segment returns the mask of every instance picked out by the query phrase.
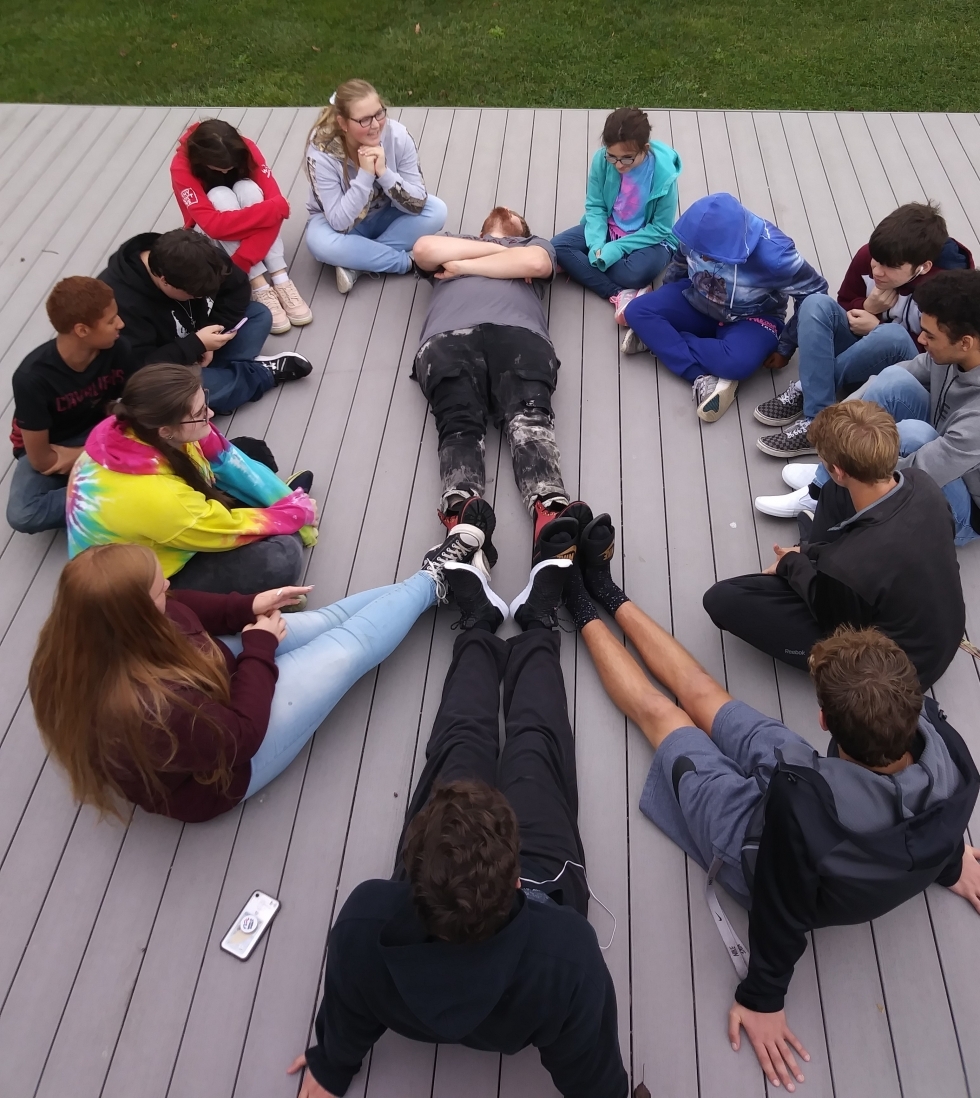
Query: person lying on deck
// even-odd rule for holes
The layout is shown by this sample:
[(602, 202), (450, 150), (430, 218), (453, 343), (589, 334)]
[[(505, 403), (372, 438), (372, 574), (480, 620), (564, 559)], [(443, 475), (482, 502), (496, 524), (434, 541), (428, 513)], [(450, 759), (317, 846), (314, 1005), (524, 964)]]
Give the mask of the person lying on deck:
[[(964, 633), (965, 609), (954, 539), (955, 525), (944, 493), (929, 475), (916, 467), (896, 472), (901, 440), (893, 416), (873, 402), (850, 400), (820, 410), (808, 429), (831, 479), (822, 487), (814, 515), (805, 510), (798, 517), (801, 539), (796, 547), (774, 547), (778, 560), (763, 572), (721, 580), (704, 593), (704, 606), (713, 622), (775, 658), (806, 671), (812, 646), (844, 623), (853, 627), (875, 626), (901, 646), (915, 666), (923, 690), (928, 690), (950, 665)], [(813, 466), (789, 466), (809, 483)]]
[(299, 609), (311, 587), (286, 586), (258, 593), (216, 595), (192, 590), (171, 591), (156, 556), (145, 546), (117, 544), (90, 548), (67, 563), (59, 580), (53, 608), (41, 634), (28, 678), (37, 725), (47, 748), (68, 772), (75, 797), (107, 814), (120, 814), (123, 800), (188, 823), (212, 819), (265, 787), (291, 763), (346, 692), (399, 645), (420, 615), (446, 595), (443, 565), (471, 554), (482, 544), (482, 533), (474, 527), (462, 527), (425, 555), (420, 571), (402, 583), (354, 594), (330, 606), (282, 617), (282, 611)]
[[(393, 879), (361, 882), (346, 901), (331, 931), (315, 1044), (288, 1069), (292, 1075), (306, 1068), (300, 1098), (344, 1095), (372, 1046), (387, 1028), (417, 1041), (450, 1043), (512, 1055), (533, 1043), (560, 1093), (568, 1098), (626, 1098), (629, 1086), (620, 1051), (615, 989), (587, 914), (589, 889), (577, 820), (578, 802), (574, 743), (568, 717), (556, 615), (569, 559), (550, 558), (535, 565), (527, 588), (509, 608), (491, 591), (484, 568), (464, 561), (445, 565), (446, 580), (462, 612), (459, 635), (426, 752), (426, 763), (410, 802)], [(505, 641), (494, 634), (510, 612), (523, 632)], [(501, 681), (506, 732), (503, 750), (499, 749), (498, 717)]]
[[(783, 998), (813, 928), (863, 922), (881, 916), (934, 883), (945, 885), (980, 909), (980, 852), (962, 839), (980, 790), (980, 776), (966, 746), (932, 698), (924, 698), (913, 666), (899, 646), (875, 629), (844, 628), (813, 646), (809, 662), (820, 710), (820, 726), (832, 735), (826, 758), (783, 724), (732, 698), (671, 635), (633, 604), (610, 576), (613, 530), (608, 524), (605, 543), (595, 527), (588, 553), (568, 571), (564, 598), (611, 699), (641, 730), (656, 751), (640, 802), (641, 810), (749, 912), (749, 956), (729, 1014), (729, 1038), (737, 1051), (743, 1028), (770, 1083), (792, 1091), (803, 1076), (796, 1057), (810, 1057), (787, 1023)], [(599, 618), (596, 603), (612, 615), (659, 684), (676, 696), (676, 704), (657, 689), (620, 641)], [(732, 931), (726, 943), (737, 966), (745, 950)]]

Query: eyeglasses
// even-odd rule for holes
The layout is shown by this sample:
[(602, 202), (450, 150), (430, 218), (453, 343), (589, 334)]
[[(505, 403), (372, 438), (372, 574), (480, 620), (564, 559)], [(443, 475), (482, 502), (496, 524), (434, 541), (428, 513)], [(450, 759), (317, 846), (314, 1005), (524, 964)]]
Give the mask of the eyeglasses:
[(350, 119), (363, 128), (368, 128), (374, 120), (379, 123), (383, 121), (386, 117), (387, 112), (386, 107), (382, 106), (380, 110), (374, 114), (358, 119)]
[(203, 389), (204, 399), (204, 406), (200, 415), (196, 417), (181, 420), (180, 424), (205, 424), (209, 422), (210, 415), (209, 402), (209, 393), (208, 389)]
[(605, 157), (608, 163), (629, 167), (633, 165), (637, 158), (638, 154), (622, 157), (617, 157), (611, 154), (607, 150)]

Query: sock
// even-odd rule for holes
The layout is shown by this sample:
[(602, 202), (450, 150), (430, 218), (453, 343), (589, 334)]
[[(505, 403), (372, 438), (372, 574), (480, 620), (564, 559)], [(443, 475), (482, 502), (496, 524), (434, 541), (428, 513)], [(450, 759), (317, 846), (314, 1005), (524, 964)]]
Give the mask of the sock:
[(586, 590), (581, 570), (576, 563), (567, 571), (563, 595), (564, 604), (572, 616), (576, 629), (580, 630), (591, 621), (598, 619), (598, 613)]
[(289, 280), (289, 275), (285, 269), (271, 276), (272, 285), (281, 285), (287, 283)]
[(611, 615), (615, 615), (616, 610), (629, 600), (625, 593), (613, 580), (608, 566), (586, 570), (584, 574), (585, 587), (590, 595)]

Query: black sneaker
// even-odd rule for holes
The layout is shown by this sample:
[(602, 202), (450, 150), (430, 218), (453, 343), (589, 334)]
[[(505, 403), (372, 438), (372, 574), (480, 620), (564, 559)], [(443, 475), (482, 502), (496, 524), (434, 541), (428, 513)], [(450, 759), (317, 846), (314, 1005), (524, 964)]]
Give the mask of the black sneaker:
[(562, 597), (565, 580), (565, 571), (572, 566), (573, 560), (567, 557), (544, 559), (532, 568), (527, 586), (510, 605), (510, 614), (524, 631), (532, 621), (536, 621), (552, 629), (557, 626), (557, 613)]
[(770, 426), (784, 426), (792, 423), (802, 415), (804, 399), (800, 381), (793, 381), (784, 392), (773, 398), (760, 404), (753, 413), (757, 421)]
[(447, 535), (443, 542), (429, 550), (423, 557), (421, 569), (432, 575), (436, 583), (439, 602), (445, 604), (448, 598), (448, 590), (443, 570), (445, 565), (451, 562), (459, 562), (468, 563), (483, 544), (483, 533), (479, 528), (466, 524), (457, 524)]
[(810, 442), (807, 435), (808, 429), (813, 421), (806, 418), (802, 418), (777, 434), (762, 437), (757, 440), (757, 446), (762, 452), (778, 458), (790, 458), (804, 455), (817, 454), (817, 450)]
[(483, 571), (468, 563), (448, 562), (444, 566), (444, 574), (447, 585), (461, 612), (457, 627), (463, 630), (471, 630), (479, 622), (488, 622), (495, 633), (509, 615), (509, 606), (492, 589)]
[(311, 373), (313, 368), (311, 363), (302, 355), (294, 351), (287, 351), (271, 356), (256, 356), (255, 361), (262, 363), (272, 374), (275, 385), (305, 377)]
[(584, 527), (579, 537), (577, 561), (584, 572), (599, 569), (608, 571), (615, 552), (615, 531), (609, 514), (605, 513), (597, 517)]
[(481, 497), (471, 497), (464, 502), (459, 513), (458, 522), (475, 526), (483, 531), (484, 539), (482, 550), (490, 568), (496, 565), (498, 558), (498, 553), (492, 542), (492, 537), (496, 524), (495, 514), (491, 505), (487, 500)]
[(575, 557), (579, 532), (579, 523), (574, 517), (561, 516), (553, 519), (542, 528), (535, 542), (532, 553), (532, 567), (544, 561), (557, 558), (571, 560)]
[(312, 471), (308, 470), (304, 470), (293, 473), (285, 482), (289, 488), (293, 490), (300, 489), (309, 494), (311, 490), (314, 478)]

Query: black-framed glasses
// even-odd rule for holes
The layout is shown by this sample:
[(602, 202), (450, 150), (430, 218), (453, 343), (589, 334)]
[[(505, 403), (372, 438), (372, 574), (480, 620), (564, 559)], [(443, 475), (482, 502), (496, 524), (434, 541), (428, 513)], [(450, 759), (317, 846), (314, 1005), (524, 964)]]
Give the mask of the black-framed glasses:
[(379, 111), (374, 114), (358, 119), (351, 119), (363, 128), (369, 127), (373, 121), (380, 123), (386, 118), (387, 111), (386, 107), (382, 106)]
[(202, 412), (199, 416), (181, 420), (180, 424), (205, 424), (209, 422), (209, 390), (205, 388), (202, 391), (204, 395), (204, 406)]
[(631, 167), (635, 162), (639, 154), (622, 157), (615, 156), (606, 151), (605, 156), (606, 160), (610, 163), (618, 166)]

